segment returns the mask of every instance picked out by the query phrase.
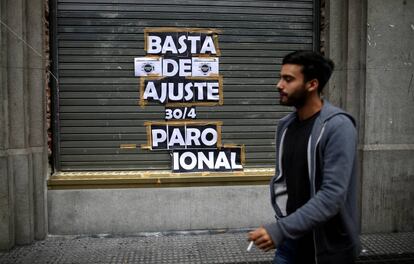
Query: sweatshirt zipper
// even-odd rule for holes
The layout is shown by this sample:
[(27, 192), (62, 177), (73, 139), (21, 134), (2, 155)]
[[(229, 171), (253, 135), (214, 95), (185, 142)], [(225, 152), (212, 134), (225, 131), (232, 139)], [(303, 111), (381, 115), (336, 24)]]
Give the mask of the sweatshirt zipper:
[[(283, 146), (283, 142), (288, 129), (287, 127), (282, 134), (279, 146), (280, 146), (278, 155), (279, 173), (276, 179), (274, 180), (276, 181), (281, 178), (283, 174), (282, 165), (282, 160)], [(282, 211), (276, 202), (276, 196), (275, 198), (275, 206), (277, 206), (279, 211), (283, 218), (284, 215)], [(280, 218), (276, 213), (275, 215), (277, 220), (281, 219)], [(285, 208), (285, 212), (286, 214), (286, 210)]]
[[(316, 167), (316, 153), (317, 147), (324, 132), (325, 128), (326, 122), (325, 122), (322, 127), (321, 131), (318, 138), (317, 139), (315, 146), (313, 158), (313, 160), (312, 160)], [(310, 178), (312, 178), (310, 162), (311, 160), (310, 154), (311, 150), (311, 138), (313, 137), (310, 137), (308, 144), (308, 167)], [(318, 264), (317, 251), (316, 239), (315, 230), (313, 230), (313, 236), (314, 250), (315, 264)], [(311, 181), (312, 187), (312, 197), (316, 196), (315, 195), (315, 175)], [(314, 170), (315, 172), (315, 167)]]
[(279, 174), (275, 180), (281, 179), (279, 178), (281, 177), (283, 172), (282, 171), (282, 157), (283, 147), (283, 143), (286, 133), (288, 129), (289, 128), (286, 128), (283, 133), (281, 137), (281, 138), (279, 146), (280, 146), (278, 156), (279, 172)]

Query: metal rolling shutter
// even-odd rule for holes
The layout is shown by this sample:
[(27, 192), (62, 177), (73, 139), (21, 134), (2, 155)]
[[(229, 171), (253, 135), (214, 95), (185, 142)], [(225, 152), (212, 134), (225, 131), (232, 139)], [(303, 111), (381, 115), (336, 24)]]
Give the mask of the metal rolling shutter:
[[(139, 95), (138, 90), (139, 78), (134, 77), (133, 66), (134, 57), (145, 56), (143, 30), (147, 27), (195, 27), (220, 29), (223, 33), (219, 35), (219, 45), (222, 52), (220, 59), (220, 73), (224, 78), (224, 105), (215, 107), (197, 107), (197, 119), (223, 120), (223, 143), (246, 145), (246, 167), (274, 167), (274, 134), (277, 121), (291, 110), (279, 105), (278, 96), (275, 85), (282, 57), (290, 51), (315, 49), (316, 30), (315, 1), (309, 0), (294, 1), (198, 0), (116, 0), (57, 0), (54, 4), (55, 8), (56, 34), (54, 38), (56, 67), (59, 80), (56, 102), (58, 124), (56, 142), (57, 148), (56, 165), (58, 170), (65, 171), (92, 170), (139, 170), (170, 169), (170, 155), (165, 152), (142, 150), (139, 146), (145, 143), (146, 135), (144, 121), (164, 120), (164, 107), (160, 105), (150, 105), (143, 109), (138, 106)], [(120, 144), (137, 144), (137, 149), (120, 149)]]

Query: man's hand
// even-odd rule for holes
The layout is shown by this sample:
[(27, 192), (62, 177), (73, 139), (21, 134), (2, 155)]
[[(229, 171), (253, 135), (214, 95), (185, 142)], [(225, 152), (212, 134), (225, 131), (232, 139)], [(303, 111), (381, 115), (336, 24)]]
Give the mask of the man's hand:
[(260, 227), (255, 230), (248, 233), (248, 240), (250, 241), (254, 241), (254, 244), (259, 248), (265, 251), (268, 251), (275, 248), (275, 246), (271, 238), (264, 227)]

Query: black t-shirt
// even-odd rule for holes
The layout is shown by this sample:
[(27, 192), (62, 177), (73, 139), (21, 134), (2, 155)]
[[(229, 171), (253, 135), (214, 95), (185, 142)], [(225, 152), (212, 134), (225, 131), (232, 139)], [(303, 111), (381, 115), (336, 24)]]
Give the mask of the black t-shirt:
[(289, 126), (284, 140), (282, 166), (286, 180), (288, 196), (287, 207), (287, 214), (291, 214), (308, 201), (310, 197), (310, 187), (307, 158), (307, 148), (309, 139), (315, 119), (319, 114), (319, 112), (307, 119), (300, 121), (297, 117)]
[[(284, 140), (283, 147), (282, 166), (286, 181), (288, 197), (286, 210), (288, 215), (294, 212), (306, 203), (310, 198), (310, 185), (308, 169), (307, 152), (308, 143), (315, 120), (319, 114), (319, 112), (307, 119), (300, 121), (297, 117), (289, 126)], [(314, 258), (314, 249), (312, 232), (310, 232), (298, 240), (296, 242), (298, 253), (298, 263), (312, 263)]]

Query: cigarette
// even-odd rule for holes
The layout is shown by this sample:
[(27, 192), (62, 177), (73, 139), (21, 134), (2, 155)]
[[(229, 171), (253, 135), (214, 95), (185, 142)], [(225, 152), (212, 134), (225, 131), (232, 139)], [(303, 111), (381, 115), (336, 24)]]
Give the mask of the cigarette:
[(247, 251), (250, 251), (254, 243), (254, 241), (251, 241), (248, 246), (247, 249)]

